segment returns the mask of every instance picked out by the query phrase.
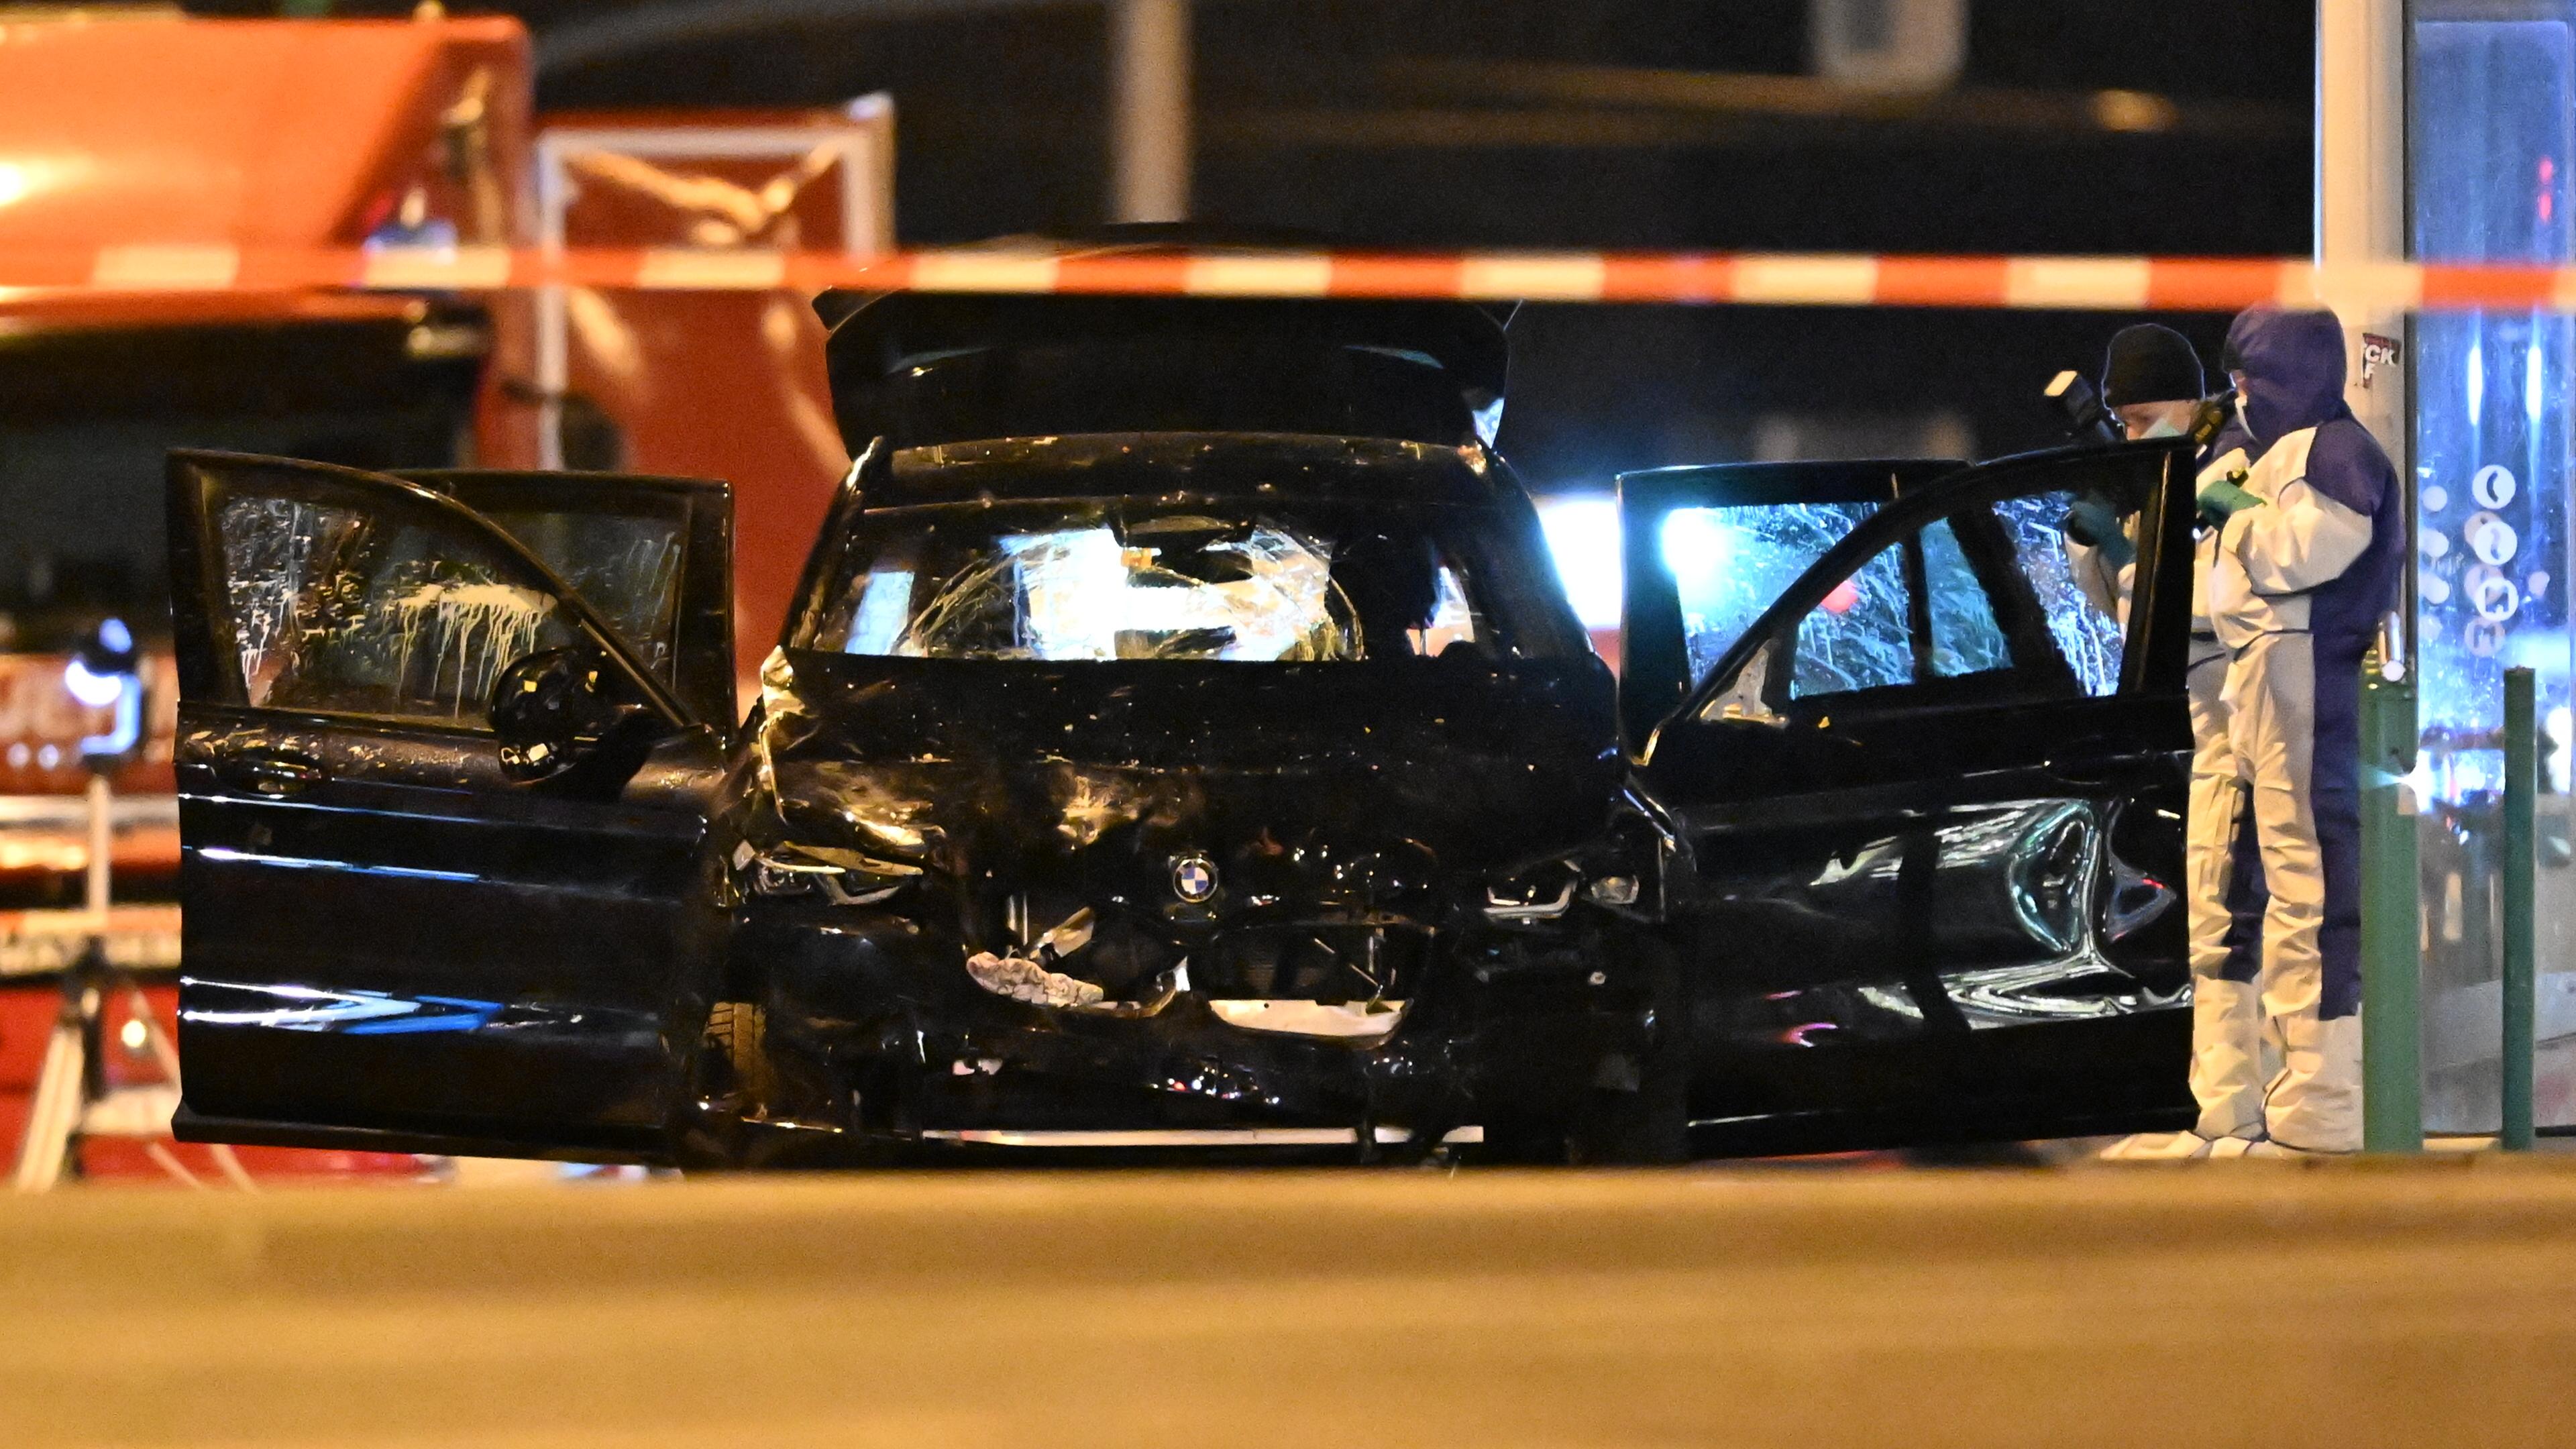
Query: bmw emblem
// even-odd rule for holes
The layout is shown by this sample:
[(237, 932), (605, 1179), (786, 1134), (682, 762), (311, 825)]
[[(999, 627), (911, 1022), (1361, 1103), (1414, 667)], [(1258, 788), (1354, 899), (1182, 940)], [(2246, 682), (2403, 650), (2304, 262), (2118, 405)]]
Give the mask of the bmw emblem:
[(1204, 855), (1192, 854), (1176, 858), (1172, 865), (1172, 886), (1175, 893), (1182, 901), (1193, 904), (1205, 903), (1217, 890), (1218, 876), (1214, 864)]

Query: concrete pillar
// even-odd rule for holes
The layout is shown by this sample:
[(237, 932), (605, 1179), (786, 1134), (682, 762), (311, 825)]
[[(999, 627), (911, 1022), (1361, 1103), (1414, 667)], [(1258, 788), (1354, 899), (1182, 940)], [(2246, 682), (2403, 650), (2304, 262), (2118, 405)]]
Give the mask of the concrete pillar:
[[(2356, 266), (2401, 261), (2408, 255), (2405, 0), (2317, 0), (2315, 226), (2316, 261), (2323, 266)], [(2328, 295), (2346, 326), (2348, 352), (2347, 402), (2391, 457), (2412, 496), (2411, 350), (2405, 314), (2377, 302), (2364, 291)], [(2413, 668), (2414, 578), (2410, 562), (2398, 636), (2389, 639), (2391, 659)]]
[[(2327, 266), (2402, 261), (2407, 254), (2404, 0), (2318, 0), (2315, 237), (2317, 262)], [(2402, 337), (2403, 314), (2368, 310), (2365, 302), (2341, 302), (2353, 343), (2349, 403), (2394, 458), (2406, 455), (2409, 417), (2402, 368), (2367, 364), (2359, 339), (2362, 332), (2393, 339)]]
[(1110, 218), (1122, 222), (1175, 221), (1188, 217), (1191, 174), (1191, 33), (1189, 0), (1112, 0), (1108, 8), (1112, 113)]

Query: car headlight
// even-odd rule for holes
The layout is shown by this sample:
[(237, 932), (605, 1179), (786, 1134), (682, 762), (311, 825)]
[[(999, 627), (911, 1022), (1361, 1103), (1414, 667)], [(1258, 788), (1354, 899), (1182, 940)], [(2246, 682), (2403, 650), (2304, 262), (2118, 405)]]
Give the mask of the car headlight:
[(1598, 905), (1615, 908), (1635, 907), (1641, 896), (1641, 886), (1637, 876), (1622, 874), (1611, 874), (1598, 877), (1587, 882), (1583, 889), (1584, 896)]
[(1567, 861), (1553, 861), (1497, 879), (1487, 884), (1482, 912), (1489, 921), (1509, 923), (1549, 920), (1563, 916), (1571, 908), (1582, 875)]
[(922, 874), (918, 866), (886, 861), (844, 849), (809, 845), (779, 845), (763, 851), (745, 842), (735, 852), (735, 864), (750, 894), (772, 897), (818, 894), (837, 906), (873, 905), (890, 898)]
[(1571, 861), (1558, 860), (1498, 878), (1487, 885), (1481, 911), (1488, 920), (1503, 924), (1553, 920), (1566, 915), (1577, 898), (1611, 910), (1628, 911), (1637, 908), (1645, 893), (1640, 876), (1630, 870), (1604, 870), (1596, 875)]

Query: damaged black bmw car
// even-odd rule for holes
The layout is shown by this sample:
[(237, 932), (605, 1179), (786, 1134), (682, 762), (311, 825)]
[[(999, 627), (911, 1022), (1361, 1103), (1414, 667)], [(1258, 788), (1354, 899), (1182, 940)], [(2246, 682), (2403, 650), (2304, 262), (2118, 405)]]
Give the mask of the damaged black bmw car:
[[(1684, 468), (1622, 479), (1628, 597), (1622, 680), (1594, 656), (1556, 581), (1531, 502), (1489, 441), (1505, 382), (1502, 328), (1468, 305), (824, 296), (836, 411), (855, 453), (746, 718), (736, 714), (727, 491), (693, 480), (486, 471), (388, 475), (240, 454), (174, 455), (169, 498), (181, 690), (184, 1138), (731, 1166), (1106, 1149), (1596, 1161), (2174, 1126), (2188, 1117), (2179, 871), (2189, 473), (2180, 446), (2132, 444), (1971, 466), (1937, 461)], [(2119, 598), (2085, 596), (2055, 524), (2085, 494), (2137, 515), (2140, 560)]]

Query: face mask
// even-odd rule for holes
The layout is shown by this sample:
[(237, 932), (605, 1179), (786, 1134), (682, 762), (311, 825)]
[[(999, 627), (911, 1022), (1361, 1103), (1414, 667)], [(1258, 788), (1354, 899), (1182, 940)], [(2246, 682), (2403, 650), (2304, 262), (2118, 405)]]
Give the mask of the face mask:
[(2140, 436), (2141, 440), (2183, 436), (2184, 429), (2168, 419), (2160, 418), (2151, 424)]

